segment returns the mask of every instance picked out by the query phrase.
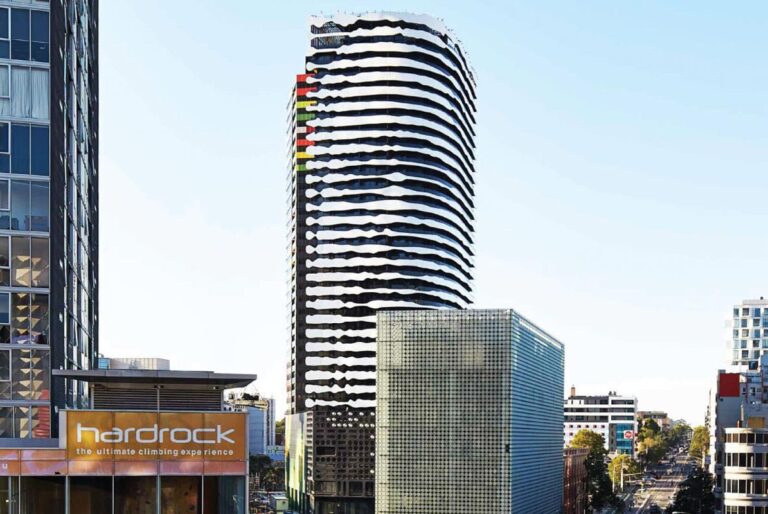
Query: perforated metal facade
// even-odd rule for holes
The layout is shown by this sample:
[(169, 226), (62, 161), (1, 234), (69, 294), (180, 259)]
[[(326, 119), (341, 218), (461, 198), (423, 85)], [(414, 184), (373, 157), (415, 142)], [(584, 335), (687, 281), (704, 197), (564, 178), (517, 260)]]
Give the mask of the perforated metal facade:
[(376, 514), (462, 514), (470, 512), (559, 514), (563, 495), (562, 404), (564, 353), (562, 344), (512, 310), (471, 310), (467, 311), (400, 311), (379, 313), (377, 347)]

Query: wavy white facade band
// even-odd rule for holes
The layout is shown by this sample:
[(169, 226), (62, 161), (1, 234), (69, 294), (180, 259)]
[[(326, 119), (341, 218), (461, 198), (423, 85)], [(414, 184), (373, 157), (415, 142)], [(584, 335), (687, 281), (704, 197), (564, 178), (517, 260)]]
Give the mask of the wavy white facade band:
[(440, 21), (424, 15), (373, 13), (311, 18), (311, 46), (306, 59), (306, 72), (298, 76), (289, 119), (292, 158), (288, 176), (292, 349), (289, 386), (291, 412), (299, 412), (319, 406), (375, 408), (375, 312), (380, 309), (430, 309), (465, 308), (471, 304), (474, 269), (475, 78), (457, 38)]

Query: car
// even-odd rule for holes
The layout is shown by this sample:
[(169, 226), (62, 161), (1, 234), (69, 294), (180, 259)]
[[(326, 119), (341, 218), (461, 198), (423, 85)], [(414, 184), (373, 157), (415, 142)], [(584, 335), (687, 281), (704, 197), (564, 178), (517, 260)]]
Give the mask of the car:
[(648, 509), (649, 514), (662, 514), (662, 510), (656, 503), (650, 505), (649, 510)]

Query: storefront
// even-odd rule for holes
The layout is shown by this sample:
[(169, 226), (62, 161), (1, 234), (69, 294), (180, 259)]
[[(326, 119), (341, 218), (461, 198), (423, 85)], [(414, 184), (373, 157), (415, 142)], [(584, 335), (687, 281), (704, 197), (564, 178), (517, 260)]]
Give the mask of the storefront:
[(189, 397), (189, 403), (201, 407), (200, 398), (206, 396), (206, 391), (223, 391), (222, 381), (233, 388), (245, 380), (217, 380), (214, 386), (202, 379), (193, 384), (168, 380), (170, 374), (160, 381), (155, 373), (151, 387), (144, 387), (149, 382), (119, 379), (116, 375), (105, 381), (92, 383), (93, 405), (108, 397), (112, 403), (121, 404), (120, 409), (68, 410), (59, 414), (59, 438), (46, 448), (0, 448), (0, 514), (245, 514), (247, 510), (247, 413), (212, 410), (217, 402), (211, 401), (211, 410), (134, 410), (129, 407), (145, 406), (154, 394), (159, 407), (162, 403), (161, 396), (180, 389), (185, 392), (169, 408), (183, 408), (185, 395)]

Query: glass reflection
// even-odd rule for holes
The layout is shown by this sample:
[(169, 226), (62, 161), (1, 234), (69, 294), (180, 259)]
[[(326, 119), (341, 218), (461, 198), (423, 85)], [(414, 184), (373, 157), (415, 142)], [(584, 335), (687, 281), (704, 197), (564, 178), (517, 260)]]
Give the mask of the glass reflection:
[(112, 511), (112, 477), (76, 477), (74, 476), (70, 478), (70, 505), (69, 512), (73, 514), (106, 514)]
[(119, 476), (114, 478), (114, 503), (115, 511), (124, 514), (155, 514), (157, 503), (157, 490), (156, 477), (152, 476)]
[(201, 479), (197, 476), (163, 476), (161, 479), (161, 514), (200, 514), (201, 510)]
[(19, 499), (18, 497), (19, 514), (65, 514), (65, 477), (33, 477), (25, 476), (20, 478)]

